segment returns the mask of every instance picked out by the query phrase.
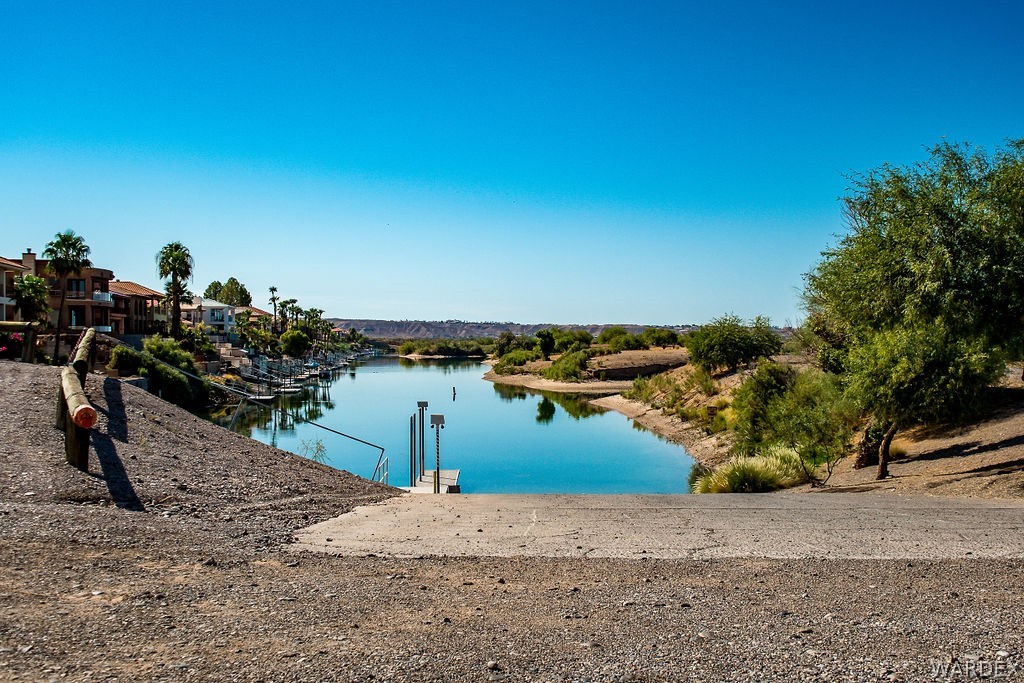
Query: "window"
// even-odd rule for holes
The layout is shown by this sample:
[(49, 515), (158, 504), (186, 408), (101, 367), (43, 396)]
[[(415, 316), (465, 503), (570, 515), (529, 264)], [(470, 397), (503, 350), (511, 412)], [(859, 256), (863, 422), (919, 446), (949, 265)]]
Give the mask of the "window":
[(85, 279), (75, 279), (69, 278), (67, 281), (67, 298), (76, 299), (85, 298)]

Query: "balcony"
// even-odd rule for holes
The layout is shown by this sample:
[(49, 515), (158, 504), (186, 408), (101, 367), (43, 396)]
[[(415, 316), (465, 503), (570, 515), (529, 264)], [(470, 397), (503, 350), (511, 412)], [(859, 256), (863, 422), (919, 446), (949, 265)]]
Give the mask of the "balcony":
[(108, 334), (112, 332), (112, 326), (108, 325), (94, 325), (93, 327), (97, 333), (106, 333)]
[(104, 303), (113, 305), (113, 296), (110, 292), (94, 291), (91, 298), (94, 303)]

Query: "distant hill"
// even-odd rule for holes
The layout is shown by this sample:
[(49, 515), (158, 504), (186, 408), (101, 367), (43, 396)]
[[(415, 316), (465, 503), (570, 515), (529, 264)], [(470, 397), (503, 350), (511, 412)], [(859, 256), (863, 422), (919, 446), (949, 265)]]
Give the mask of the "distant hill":
[[(555, 326), (551, 323), (537, 324), (523, 324), (508, 322), (470, 322), (458, 320), (432, 321), (405, 320), (401, 321), (327, 318), (333, 325), (345, 329), (354, 329), (370, 338), (377, 339), (460, 339), (483, 337), (496, 337), (503, 332), (508, 331), (518, 335), (531, 335), (542, 329)], [(592, 325), (556, 325), (566, 330), (587, 330), (595, 336), (611, 324), (596, 324)], [(623, 323), (622, 327), (633, 333), (637, 333), (648, 327), (666, 327), (682, 332), (696, 328), (690, 325), (674, 326), (648, 326)]]

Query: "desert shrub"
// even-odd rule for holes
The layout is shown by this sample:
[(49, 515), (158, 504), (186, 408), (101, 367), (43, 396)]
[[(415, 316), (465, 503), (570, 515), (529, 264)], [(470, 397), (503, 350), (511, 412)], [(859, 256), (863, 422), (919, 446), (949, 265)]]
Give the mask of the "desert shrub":
[(541, 371), (541, 375), (548, 379), (563, 381), (580, 381), (586, 371), (590, 354), (585, 348), (562, 354), (551, 366)]
[(640, 335), (648, 346), (665, 347), (679, 345), (679, 336), (675, 331), (664, 328), (648, 328)]
[(628, 350), (640, 350), (649, 348), (649, 343), (640, 335), (634, 335), (626, 333), (618, 335), (612, 338), (608, 345), (610, 351), (617, 353)]
[(516, 367), (520, 367), (529, 362), (540, 359), (541, 355), (538, 350), (513, 349), (502, 356), (498, 363), (494, 367), (494, 371), (498, 374), (509, 374), (513, 372)]
[(180, 406), (188, 408), (196, 407), (205, 402), (206, 391), (196, 389), (197, 384), (180, 371), (176, 369), (163, 364), (150, 362), (140, 370), (140, 374), (149, 378), (149, 391), (165, 400)]
[(607, 344), (617, 337), (627, 335), (630, 333), (622, 326), (612, 326), (602, 330), (599, 334), (596, 340), (598, 344)]
[(796, 373), (792, 368), (772, 363), (766, 363), (760, 365), (754, 373), (747, 377), (735, 393), (733, 403), (737, 418), (736, 427), (736, 439), (733, 446), (733, 451), (741, 455), (753, 455), (764, 442), (773, 440), (775, 436), (769, 425), (768, 416), (770, 404), (789, 390), (795, 381)]
[(507, 331), (501, 333), (495, 341), (494, 346), (494, 353), (498, 358), (502, 358), (510, 352), (518, 349), (532, 351), (537, 349), (538, 341), (535, 337), (527, 335), (516, 335)]
[(678, 414), (683, 418), (689, 421), (709, 434), (716, 434), (730, 429), (735, 421), (735, 414), (727, 400), (720, 399), (713, 404), (690, 407), (680, 405), (677, 409)]
[(754, 493), (767, 492), (790, 487), (806, 482), (807, 478), (798, 456), (788, 449), (775, 448), (762, 455), (750, 457), (737, 457), (705, 474), (697, 474), (691, 488), (693, 493)]
[(684, 386), (687, 390), (696, 390), (706, 396), (712, 396), (718, 393), (718, 387), (708, 371), (700, 367), (695, 367), (694, 371), (689, 375), (685, 381)]
[(719, 318), (686, 336), (685, 343), (689, 351), (692, 362), (710, 372), (720, 368), (732, 371), (743, 365), (763, 357), (769, 357), (779, 352), (782, 347), (782, 341), (770, 327), (769, 322), (766, 318), (758, 317), (753, 320), (750, 326), (744, 326), (737, 316), (727, 315)]
[(557, 328), (552, 328), (555, 335), (555, 342), (554, 351), (557, 353), (564, 353), (571, 350), (571, 347), (587, 348), (594, 342), (594, 336), (585, 330), (568, 331)]

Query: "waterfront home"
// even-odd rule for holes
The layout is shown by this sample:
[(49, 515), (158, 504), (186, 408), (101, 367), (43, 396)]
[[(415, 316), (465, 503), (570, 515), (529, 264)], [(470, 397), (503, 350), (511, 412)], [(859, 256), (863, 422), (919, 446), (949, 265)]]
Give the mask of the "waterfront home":
[[(49, 318), (51, 324), (56, 325), (57, 313), (60, 303), (62, 288), (66, 289), (63, 319), (66, 331), (78, 331), (94, 326), (98, 332), (111, 332), (110, 315), (113, 308), (113, 298), (108, 287), (113, 277), (113, 271), (104, 268), (88, 267), (68, 276), (63, 283), (47, 269), (48, 260), (39, 258), (31, 249), (26, 249), (19, 260), (4, 258), (5, 270), (16, 265), (21, 265), (21, 271), (17, 273), (4, 272), (4, 288), (12, 287), (13, 276), (19, 274), (29, 274), (44, 278), (48, 286), (47, 305), (50, 309)], [(12, 310), (7, 310), (7, 295), (4, 308), (8, 320)], [(12, 282), (6, 281), (9, 275)]]
[(201, 323), (206, 327), (210, 339), (217, 342), (226, 342), (235, 332), (235, 307), (215, 300), (196, 296), (190, 301), (183, 301), (181, 307), (181, 316), (183, 321), (195, 326)]
[(114, 306), (110, 314), (112, 333), (117, 336), (126, 335), (142, 335), (165, 334), (168, 320), (167, 306), (162, 293), (131, 281), (115, 280), (108, 285), (114, 301)]

